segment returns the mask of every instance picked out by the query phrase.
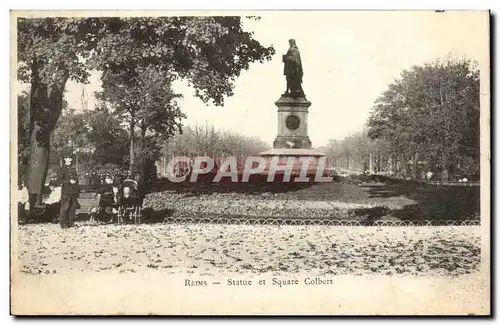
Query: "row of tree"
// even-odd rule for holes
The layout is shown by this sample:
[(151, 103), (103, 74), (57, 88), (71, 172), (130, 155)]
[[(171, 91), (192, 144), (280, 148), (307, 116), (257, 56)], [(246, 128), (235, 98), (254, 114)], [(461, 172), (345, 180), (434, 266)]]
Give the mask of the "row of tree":
[[(383, 172), (390, 169), (390, 161), (386, 160), (390, 151), (388, 143), (382, 140), (374, 140), (369, 137), (367, 129), (363, 131), (350, 135), (341, 140), (331, 139), (327, 145), (323, 149), (330, 165), (344, 169), (356, 171), (363, 171), (367, 169), (372, 172)], [(394, 168), (395, 172), (398, 169)]]
[[(154, 160), (148, 149), (157, 145), (153, 139), (161, 138), (165, 139), (179, 131), (183, 116), (175, 100), (179, 97), (170, 87), (172, 80), (185, 79), (196, 91), (196, 96), (206, 103), (212, 102), (216, 105), (222, 105), (226, 96), (231, 96), (235, 79), (254, 62), (269, 60), (274, 53), (273, 47), (263, 47), (250, 33), (242, 30), (242, 17), (221, 17), (104, 17), (68, 18), (58, 17), (36, 18), (17, 18), (17, 40), (18, 80), (30, 85), (27, 136), (29, 144), (28, 158), (20, 163), (26, 166), (27, 185), (30, 195), (39, 205), (49, 165), (51, 137), (62, 113), (64, 105), (63, 94), (69, 79), (86, 84), (92, 69), (100, 72), (103, 89), (99, 97), (113, 114), (121, 115), (130, 140), (129, 155), (131, 169), (136, 160)], [(141, 149), (142, 156), (137, 155), (136, 146)]]
[[(61, 164), (64, 153), (70, 151), (75, 153), (77, 168), (82, 171), (87, 169), (104, 171), (110, 169), (127, 169), (131, 166), (130, 149), (134, 144), (135, 166), (144, 166), (146, 160), (153, 162), (160, 160), (164, 167), (170, 158), (177, 156), (194, 156), (202, 154), (214, 157), (225, 157), (229, 155), (234, 155), (240, 157), (261, 152), (270, 149), (268, 145), (258, 138), (245, 136), (228, 131), (218, 130), (212, 125), (199, 125), (184, 127), (182, 132), (178, 131), (166, 140), (161, 137), (153, 136), (159, 133), (151, 133), (146, 135), (136, 132), (135, 137), (138, 141), (131, 140), (129, 118), (120, 111), (111, 111), (106, 102), (98, 102), (97, 106), (92, 110), (77, 111), (71, 108), (65, 108), (52, 134), (50, 141), (51, 148), (49, 163), (49, 169), (54, 169)], [(18, 143), (20, 159), (20, 172), (29, 155), (29, 143), (27, 123), (29, 111), (28, 94), (25, 92), (18, 96), (19, 104), (19, 132)], [(151, 163), (146, 172), (153, 173), (152, 177), (156, 176), (156, 167)], [(137, 144), (147, 140), (147, 146)]]
[(193, 157), (199, 155), (204, 155), (216, 158), (223, 158), (228, 156), (245, 157), (249, 155), (254, 155), (270, 149), (270, 146), (257, 137), (244, 136), (230, 131), (218, 130), (212, 125), (204, 124), (206, 125), (197, 125), (184, 128), (183, 132), (177, 134), (165, 142), (162, 149), (162, 158), (160, 162), (162, 172), (165, 172), (166, 166), (171, 158), (178, 156), (182, 156)]
[(166, 141), (163, 147), (163, 156), (166, 157), (195, 154), (206, 154), (219, 157), (232, 155), (237, 156), (244, 156), (252, 154), (257, 154), (270, 148), (268, 144), (264, 142), (259, 138), (245, 136), (228, 131), (218, 130), (212, 125), (204, 124), (206, 125), (196, 125), (192, 127), (186, 127), (183, 132), (178, 134)]
[(416, 178), (421, 177), (421, 172), (431, 171), (434, 175), (438, 175), (443, 179), (466, 177), (470, 179), (479, 178), (480, 145), (479, 71), (474, 63), (466, 59), (454, 59), (450, 58), (443, 61), (439, 60), (422, 66), (416, 66), (402, 72), (401, 77), (391, 84), (375, 102), (365, 131), (349, 136), (342, 140), (331, 140), (325, 149), (332, 164), (346, 169), (369, 170), (373, 172), (385, 172), (393, 175)]

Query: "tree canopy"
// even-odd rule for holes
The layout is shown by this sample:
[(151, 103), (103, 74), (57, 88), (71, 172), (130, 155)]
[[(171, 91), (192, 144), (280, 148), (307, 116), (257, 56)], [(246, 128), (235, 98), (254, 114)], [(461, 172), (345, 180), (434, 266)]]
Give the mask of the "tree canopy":
[(105, 79), (108, 72), (114, 74), (116, 78), (128, 81), (139, 75), (146, 68), (155, 68), (170, 74), (169, 79), (186, 79), (196, 91), (196, 95), (206, 103), (211, 101), (216, 105), (223, 105), (225, 96), (231, 96), (235, 80), (243, 70), (247, 70), (252, 62), (263, 62), (270, 59), (275, 52), (273, 47), (264, 47), (254, 38), (252, 33), (243, 31), (241, 17), (233, 16), (222, 16), (218, 17), (155, 17), (109, 18), (102, 20), (103, 24), (96, 35), (98, 40), (94, 55), (89, 62), (102, 72)]
[(479, 72), (472, 61), (465, 59), (448, 59), (426, 64), (422, 66), (415, 66), (408, 70), (403, 71), (400, 78), (390, 85), (375, 103), (368, 123), (370, 136), (374, 139), (383, 139), (389, 142), (395, 155), (415, 160), (420, 157), (429, 161), (433, 168), (438, 168), (446, 173), (457, 171), (470, 174), (479, 173)]
[[(145, 75), (157, 73), (167, 80), (184, 79), (196, 90), (196, 95), (205, 103), (212, 102), (216, 105), (223, 105), (224, 97), (233, 95), (234, 81), (242, 71), (248, 69), (251, 63), (268, 61), (274, 53), (273, 47), (263, 47), (250, 32), (243, 31), (241, 17), (96, 17), (74, 18), (55, 17), (45, 18), (18, 18), (17, 42), (18, 64), (18, 79), (31, 85), (29, 130), (30, 140), (30, 157), (28, 169), (28, 191), (39, 195), (42, 191), (47, 171), (49, 158), (50, 137), (62, 112), (63, 92), (69, 79), (88, 83), (89, 71), (100, 70), (105, 86), (112, 80), (126, 89), (134, 89), (142, 81), (146, 80)], [(142, 117), (142, 121), (149, 121), (148, 128), (157, 130), (169, 122), (173, 133), (181, 116), (173, 106), (164, 101), (163, 106), (152, 108)], [(176, 96), (164, 87), (158, 87), (153, 97)], [(138, 94), (142, 104), (148, 101), (149, 95), (143, 92)], [(172, 119), (160, 121), (157, 117), (165, 113)], [(108, 100), (114, 97), (108, 92)], [(157, 109), (164, 111), (155, 113)]]

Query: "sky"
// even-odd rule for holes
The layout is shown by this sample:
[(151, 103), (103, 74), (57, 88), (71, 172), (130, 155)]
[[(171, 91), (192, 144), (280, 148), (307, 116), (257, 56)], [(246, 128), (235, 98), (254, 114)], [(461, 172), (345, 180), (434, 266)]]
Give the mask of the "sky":
[[(265, 46), (273, 45), (276, 51), (271, 61), (255, 63), (236, 80), (233, 96), (226, 99), (223, 107), (209, 106), (193, 96), (194, 92), (184, 81), (176, 81), (173, 89), (185, 96), (180, 104), (187, 117), (183, 125), (209, 124), (218, 128), (260, 138), (271, 145), (277, 133), (277, 108), (274, 103), (286, 89), (281, 57), (288, 50), (288, 39), (294, 38), (300, 50), (304, 72), (303, 88), (307, 98), (312, 104), (309, 110), (308, 132), (314, 147), (326, 145), (330, 139), (340, 139), (363, 129), (375, 100), (405, 69), (441, 58), (452, 57), (465, 57), (478, 61), (480, 69), (489, 69), (488, 13), (479, 11), (449, 11), (442, 13), (430, 11), (322, 11), (318, 12), (294, 11), (268, 11), (259, 13), (260, 21), (244, 20), (244, 30), (255, 32), (253, 37)], [(88, 98), (88, 109), (94, 107), (93, 92), (99, 89), (99, 75), (94, 72), (88, 85), (69, 82), (65, 96), (71, 108), (82, 109), (82, 87)]]

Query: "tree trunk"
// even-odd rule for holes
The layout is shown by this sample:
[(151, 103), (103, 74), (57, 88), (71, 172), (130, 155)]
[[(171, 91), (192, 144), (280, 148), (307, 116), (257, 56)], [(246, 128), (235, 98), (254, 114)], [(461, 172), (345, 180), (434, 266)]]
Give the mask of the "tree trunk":
[(449, 179), (449, 171), (447, 167), (444, 167), (442, 172), (442, 176), (441, 177), (442, 181), (448, 181)]
[(39, 70), (41, 66), (35, 59), (32, 66), (32, 75), (30, 101), (31, 105), (30, 110), (30, 136), (31, 148), (28, 170), (28, 181), (27, 186), (30, 197), (30, 202), (37, 206), (41, 205), (44, 186), (47, 173), (50, 154), (50, 136), (58, 120), (62, 110), (63, 98), (63, 93), (67, 79), (67, 74), (63, 71), (59, 71), (65, 74), (58, 84), (50, 85), (43, 84), (39, 77)]
[(79, 151), (77, 151), (75, 159), (75, 169), (78, 175), (79, 158)]
[(130, 134), (130, 163), (129, 168), (131, 175), (133, 172), (135, 156), (134, 154), (135, 136), (135, 118), (133, 112), (131, 112)]
[(41, 205), (44, 185), (47, 174), (49, 157), (49, 141), (40, 138), (44, 130), (40, 122), (35, 122), (35, 125), (32, 131), (30, 157), (28, 168), (28, 181), (27, 186), (30, 197), (31, 204), (37, 205)]
[(389, 155), (388, 160), (388, 168), (389, 176), (393, 176), (394, 172), (393, 161), (394, 160), (391, 155), (390, 157)]
[(412, 163), (413, 161), (412, 168), (412, 178), (415, 179), (417, 178), (417, 173), (418, 161), (417, 163), (418, 157), (418, 152), (413, 155)]
[(405, 159), (404, 154), (400, 154), (399, 162), (400, 162), (399, 168), (400, 170), (400, 177), (402, 178), (406, 178), (407, 161)]
[(373, 166), (373, 154), (374, 153), (370, 152), (369, 157), (369, 173), (370, 175), (374, 173)]
[(400, 178), (401, 176), (402, 178), (401, 165), (401, 155), (395, 155), (395, 169), (396, 177)]
[(447, 155), (446, 157), (445, 154), (441, 154), (442, 171), (441, 178), (442, 181), (448, 181), (449, 179), (449, 168)]

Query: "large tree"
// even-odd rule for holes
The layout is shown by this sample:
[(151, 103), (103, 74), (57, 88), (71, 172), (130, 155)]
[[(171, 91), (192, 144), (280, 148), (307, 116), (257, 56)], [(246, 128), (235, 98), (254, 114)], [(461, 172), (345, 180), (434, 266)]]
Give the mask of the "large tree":
[(436, 166), (446, 175), (460, 165), (462, 170), (466, 167), (472, 171), (477, 169), (479, 162), (479, 71), (471, 61), (464, 59), (459, 60), (450, 59), (443, 61), (438, 61), (403, 71), (401, 78), (392, 83), (376, 102), (369, 120), (369, 133), (372, 138), (380, 138), (388, 141), (393, 149), (393, 155), (402, 162), (413, 161), (414, 165), (420, 159), (426, 159), (432, 166)]
[(30, 141), (30, 157), (27, 170), (28, 188), (30, 194), (37, 204), (41, 204), (41, 196), (47, 173), (49, 160), (50, 136), (56, 125), (63, 108), (63, 95), (66, 84), (69, 79), (83, 82), (87, 81), (88, 73), (82, 60), (90, 55), (90, 50), (95, 47), (95, 29), (97, 21), (93, 19), (45, 18), (19, 18), (17, 22), (17, 42), (18, 78), (22, 81), (30, 84), (30, 123), (29, 127)]
[(272, 47), (264, 47), (248, 32), (242, 31), (241, 17), (143, 17), (131, 18), (18, 18), (17, 48), (19, 65), (18, 74), (20, 80), (31, 84), (30, 130), (31, 148), (28, 177), (28, 190), (40, 203), (43, 186), (48, 168), (50, 136), (61, 114), (64, 89), (68, 80), (87, 81), (89, 68), (100, 70), (104, 78), (110, 72), (124, 81), (131, 80), (147, 67), (152, 67), (169, 73), (174, 78), (185, 78), (196, 90), (196, 95), (205, 102), (213, 101), (217, 105), (222, 105), (225, 96), (232, 96), (233, 82), (242, 70), (248, 69), (251, 62), (269, 60), (274, 52)]
[[(155, 148), (153, 144), (172, 136), (176, 131), (181, 130), (181, 120), (186, 116), (181, 112), (176, 100), (181, 96), (173, 92), (168, 73), (150, 66), (145, 68), (137, 67), (139, 73), (124, 80), (109, 71), (103, 79), (103, 91), (98, 96), (113, 107), (114, 113), (122, 118), (123, 123), (127, 125), (129, 136), (129, 167), (131, 172), (135, 172), (136, 167), (135, 160), (136, 153), (142, 153), (140, 151)], [(149, 156), (141, 155), (141, 157)]]

